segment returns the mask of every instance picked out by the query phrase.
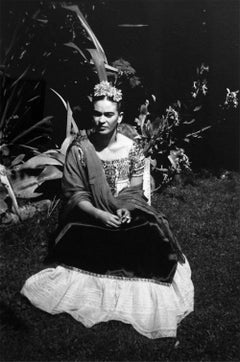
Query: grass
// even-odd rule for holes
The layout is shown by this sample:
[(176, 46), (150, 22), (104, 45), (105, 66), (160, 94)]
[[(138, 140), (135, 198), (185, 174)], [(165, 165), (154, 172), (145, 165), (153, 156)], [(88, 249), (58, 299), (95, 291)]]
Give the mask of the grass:
[(0, 299), (1, 337), (0, 361), (240, 361), (240, 326), (239, 307), (240, 287), (239, 283), (240, 265), (240, 209), (239, 205), (240, 185), (240, 175), (231, 173), (224, 179), (213, 177), (198, 177), (170, 187), (160, 194), (153, 197), (153, 204), (167, 215), (174, 231), (181, 243), (183, 249), (189, 260), (192, 270), (192, 276), (195, 287), (195, 311), (184, 320), (178, 330), (178, 343), (173, 339), (150, 340), (140, 335), (129, 325), (114, 321), (99, 324), (88, 330), (69, 316), (64, 314), (53, 316), (34, 308), (19, 292), (26, 278), (44, 267), (43, 260), (47, 252), (48, 239), (56, 226), (58, 214), (56, 210), (49, 219), (43, 214), (37, 214), (34, 218), (16, 226), (0, 228), (1, 251), (0, 264), (1, 295)]

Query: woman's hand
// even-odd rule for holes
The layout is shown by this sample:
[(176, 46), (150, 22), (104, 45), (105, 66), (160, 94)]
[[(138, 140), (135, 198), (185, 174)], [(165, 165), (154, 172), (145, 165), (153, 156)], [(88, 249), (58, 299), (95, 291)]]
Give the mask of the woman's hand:
[(120, 219), (121, 223), (130, 223), (131, 221), (131, 216), (129, 210), (125, 209), (126, 208), (121, 208), (116, 211), (117, 214)]
[(121, 221), (119, 217), (118, 216), (105, 211), (99, 210), (98, 209), (97, 215), (97, 219), (106, 226), (116, 228), (120, 227), (121, 223)]

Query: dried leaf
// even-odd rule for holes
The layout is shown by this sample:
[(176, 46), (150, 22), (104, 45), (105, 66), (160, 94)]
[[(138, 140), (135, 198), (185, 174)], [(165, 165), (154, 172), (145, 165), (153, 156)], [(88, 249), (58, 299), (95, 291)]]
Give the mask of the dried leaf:
[(15, 166), (22, 162), (25, 156), (25, 154), (20, 154), (11, 162), (11, 166)]
[(186, 121), (183, 122), (183, 124), (187, 124), (188, 125), (193, 123), (197, 120), (196, 119), (192, 119), (192, 120), (188, 122)]
[(199, 111), (202, 107), (201, 105), (197, 106), (192, 110), (195, 112)]

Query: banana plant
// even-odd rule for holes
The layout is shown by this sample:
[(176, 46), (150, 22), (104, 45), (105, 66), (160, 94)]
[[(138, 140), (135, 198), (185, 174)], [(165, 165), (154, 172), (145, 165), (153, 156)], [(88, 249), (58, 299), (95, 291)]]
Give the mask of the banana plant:
[[(10, 177), (14, 192), (17, 197), (26, 198), (36, 198), (43, 195), (43, 192), (39, 191), (40, 186), (45, 182), (48, 181), (60, 180), (62, 177), (63, 169), (65, 161), (65, 157), (67, 149), (73, 138), (79, 131), (76, 123), (73, 118), (72, 111), (69, 102), (65, 101), (63, 97), (53, 89), (51, 90), (58, 96), (65, 108), (66, 112), (66, 136), (60, 148), (61, 149), (51, 149), (42, 153), (39, 153), (22, 164), (17, 166), (13, 169)], [(36, 169), (40, 172), (36, 175), (35, 175)]]
[[(38, 101), (39, 96), (31, 92), (31, 95), (26, 89), (24, 79), (27, 73), (27, 68), (15, 81), (10, 81), (3, 66), (2, 66), (1, 81), (0, 130), (0, 185), (2, 190), (1, 194), (0, 213), (5, 212), (7, 204), (5, 200), (7, 196), (10, 198), (13, 211), (20, 217), (18, 204), (15, 192), (14, 187), (11, 181), (11, 176), (13, 169), (22, 164), (26, 154), (34, 154), (39, 153), (36, 147), (33, 146), (35, 140), (41, 141), (48, 136), (47, 127), (52, 117), (51, 116), (35, 121), (31, 118), (31, 110), (34, 103)], [(31, 121), (29, 125), (29, 120)]]

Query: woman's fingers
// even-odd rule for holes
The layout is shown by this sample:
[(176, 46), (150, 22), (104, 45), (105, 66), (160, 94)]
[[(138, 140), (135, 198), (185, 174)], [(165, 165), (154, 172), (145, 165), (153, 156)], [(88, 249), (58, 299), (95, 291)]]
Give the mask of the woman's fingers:
[(120, 209), (117, 210), (117, 215), (120, 217), (121, 221), (121, 223), (129, 223), (131, 220), (131, 216), (129, 210), (128, 210), (124, 208)]
[(118, 216), (114, 215), (113, 214), (111, 222), (115, 225), (118, 226), (120, 226), (121, 222), (121, 221)]
[(124, 214), (124, 209), (118, 209), (116, 212), (119, 218), (122, 218)]
[(131, 219), (131, 217), (130, 212), (126, 209), (121, 209), (123, 210), (122, 219), (122, 223), (130, 223)]
[(111, 213), (107, 222), (107, 225), (110, 226), (115, 227), (119, 227), (121, 224), (121, 222), (118, 216), (114, 215), (111, 215)]

